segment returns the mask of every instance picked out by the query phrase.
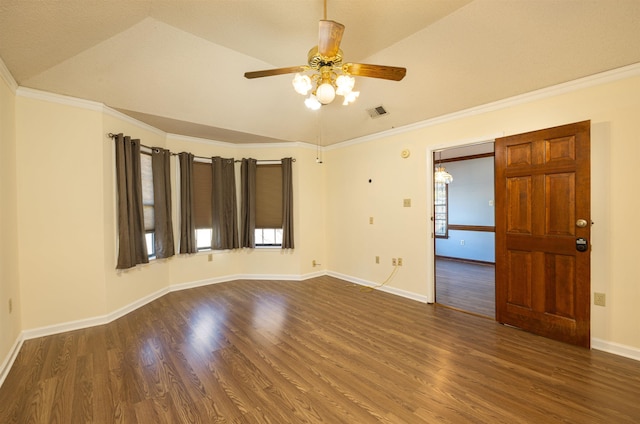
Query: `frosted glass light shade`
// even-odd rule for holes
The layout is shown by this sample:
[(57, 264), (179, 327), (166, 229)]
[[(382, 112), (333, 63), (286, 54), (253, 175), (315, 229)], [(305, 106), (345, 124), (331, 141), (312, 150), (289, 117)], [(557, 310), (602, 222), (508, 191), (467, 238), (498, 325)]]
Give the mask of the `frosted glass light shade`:
[(311, 81), (309, 76), (296, 73), (292, 82), (292, 84), (296, 92), (303, 95), (306, 95), (312, 87)]
[(349, 91), (351, 92), (345, 94), (344, 96), (344, 100), (343, 105), (347, 105), (355, 101), (359, 95), (359, 91)]
[(306, 107), (312, 110), (318, 110), (321, 106), (321, 104), (316, 97), (312, 93), (304, 102)]
[(324, 83), (319, 85), (316, 91), (316, 96), (319, 102), (325, 105), (330, 103), (334, 100), (336, 92), (333, 86), (329, 83)]
[(345, 96), (352, 91), (356, 80), (352, 77), (345, 75), (341, 75), (337, 77), (336, 82), (337, 87), (336, 94)]

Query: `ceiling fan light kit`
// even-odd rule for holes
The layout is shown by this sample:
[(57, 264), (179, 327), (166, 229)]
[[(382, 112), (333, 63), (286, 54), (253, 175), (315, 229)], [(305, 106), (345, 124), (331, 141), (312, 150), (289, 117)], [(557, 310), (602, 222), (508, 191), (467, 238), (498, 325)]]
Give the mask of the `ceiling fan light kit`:
[[(398, 81), (404, 78), (407, 68), (354, 63), (343, 64), (342, 53), (339, 47), (345, 27), (340, 23), (326, 19), (319, 22), (319, 30), (318, 45), (310, 50), (308, 54), (308, 65), (259, 71), (247, 72), (243, 75), (249, 79), (292, 73), (295, 73), (292, 83), (296, 92), (307, 97), (304, 102), (309, 109), (315, 110), (334, 101), (336, 94), (344, 97), (343, 105), (347, 105), (355, 101), (360, 93), (353, 90), (355, 83), (353, 76), (360, 76)], [(312, 71), (310, 76), (303, 73)], [(325, 3), (325, 18), (326, 16), (326, 1)]]
[[(317, 56), (310, 57), (310, 63), (318, 63), (318, 73), (315, 73), (310, 76), (296, 72), (292, 82), (295, 91), (300, 94), (306, 96), (313, 88), (313, 83), (316, 82), (316, 89), (312, 91), (310, 97), (305, 100), (305, 105), (312, 110), (316, 110), (322, 105), (326, 105), (334, 101), (336, 94), (344, 97), (343, 105), (347, 105), (353, 102), (359, 96), (359, 92), (353, 90), (355, 83), (355, 79), (347, 74), (337, 72), (345, 72), (342, 68), (336, 69), (335, 62), (331, 62), (328, 58), (322, 58), (318, 61), (314, 61)], [(316, 70), (316, 66), (309, 66), (307, 70)], [(318, 55), (315, 47), (310, 54)]]

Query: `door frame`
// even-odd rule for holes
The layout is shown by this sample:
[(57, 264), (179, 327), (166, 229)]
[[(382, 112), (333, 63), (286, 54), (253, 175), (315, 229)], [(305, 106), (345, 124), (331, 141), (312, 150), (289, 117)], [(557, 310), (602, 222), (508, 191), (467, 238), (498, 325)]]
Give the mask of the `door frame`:
[(449, 142), (436, 144), (428, 147), (425, 154), (427, 167), (426, 177), (427, 189), (428, 230), (427, 239), (431, 241), (427, 243), (427, 269), (426, 282), (427, 286), (426, 299), (427, 303), (431, 304), (435, 303), (435, 243), (433, 213), (433, 190), (434, 184), (433, 171), (435, 163), (433, 159), (435, 153), (446, 150), (488, 143), (494, 143), (496, 138), (503, 137), (505, 133), (495, 133), (491, 135), (468, 139), (453, 140)]

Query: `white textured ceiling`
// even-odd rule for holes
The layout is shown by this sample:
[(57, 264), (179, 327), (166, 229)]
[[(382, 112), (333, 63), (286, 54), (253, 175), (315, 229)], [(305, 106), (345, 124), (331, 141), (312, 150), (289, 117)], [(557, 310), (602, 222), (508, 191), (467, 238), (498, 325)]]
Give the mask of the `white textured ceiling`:
[[(398, 127), (634, 63), (640, 63), (640, 0), (327, 0), (327, 17), (347, 26), (341, 46), (346, 61), (407, 67), (407, 76), (399, 82), (357, 77), (356, 88), (362, 92), (356, 103), (344, 107), (337, 101), (315, 112), (304, 108), (303, 97), (293, 92), (290, 75), (248, 80), (242, 76), (247, 71), (306, 64), (306, 52), (317, 43), (318, 20), (323, 18), (323, 0), (212, 0), (208, 1), (108, 0), (0, 0), (0, 56), (19, 85), (100, 102), (167, 132), (236, 143), (300, 141), (327, 145)], [(366, 110), (383, 104), (390, 114), (372, 120)]]

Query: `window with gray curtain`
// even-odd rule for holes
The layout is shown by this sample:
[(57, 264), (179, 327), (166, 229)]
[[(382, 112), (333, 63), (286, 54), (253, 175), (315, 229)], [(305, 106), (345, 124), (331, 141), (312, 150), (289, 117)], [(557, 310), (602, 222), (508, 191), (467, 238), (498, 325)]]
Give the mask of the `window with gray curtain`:
[(149, 263), (144, 233), (145, 229), (142, 195), (140, 140), (131, 140), (130, 136), (125, 136), (121, 133), (114, 137), (116, 157), (116, 182), (118, 226), (118, 255), (116, 269), (123, 269), (131, 268), (140, 263)]
[(281, 163), (274, 164), (270, 163), (259, 163), (257, 166), (256, 177), (256, 199), (255, 203), (256, 211), (255, 240), (255, 246), (282, 246), (282, 167)]
[(211, 250), (212, 230), (212, 164), (208, 162), (195, 162), (193, 178), (194, 182), (194, 219), (196, 234), (196, 245), (198, 250)]
[(281, 159), (281, 164), (260, 164), (254, 159), (243, 159), (241, 167), (241, 234), (243, 247), (268, 246), (280, 246), (284, 248), (293, 248), (293, 207), (291, 158)]
[(212, 232), (211, 249), (216, 250), (233, 249), (239, 247), (236, 188), (235, 181), (235, 162), (233, 158), (212, 157)]
[(154, 187), (152, 163), (152, 158), (151, 154), (141, 150), (140, 158), (141, 162), (141, 180), (142, 194), (143, 212), (145, 237), (148, 255), (150, 258), (155, 255), (155, 251), (153, 239), (155, 228), (154, 209)]
[(171, 198), (171, 189), (170, 166), (171, 151), (160, 148), (153, 148), (151, 156), (152, 162), (153, 188), (154, 210), (154, 249), (156, 258), (160, 259), (174, 256), (175, 252), (173, 233)]
[(195, 225), (193, 213), (194, 209), (194, 195), (193, 178), (194, 154), (183, 152), (179, 154), (180, 172), (180, 243), (179, 252), (182, 254), (197, 253), (195, 234)]

